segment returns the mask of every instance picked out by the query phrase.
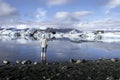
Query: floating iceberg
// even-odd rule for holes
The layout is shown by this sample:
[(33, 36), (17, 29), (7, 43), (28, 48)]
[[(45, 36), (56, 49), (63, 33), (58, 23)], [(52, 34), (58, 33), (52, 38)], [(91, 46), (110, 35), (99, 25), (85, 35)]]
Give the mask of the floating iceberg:
[(19, 39), (18, 43), (21, 39), (22, 41), (25, 40), (31, 40), (29, 41), (38, 40), (41, 38), (42, 34), (46, 34), (45, 35), (48, 40), (50, 39), (50, 40), (55, 38), (58, 39), (62, 39), (66, 38), (71, 41), (73, 42), (92, 41), (108, 42), (120, 42), (120, 32), (97, 32), (97, 33), (90, 31), (81, 32), (73, 29), (74, 30), (72, 30), (65, 32), (66, 30), (63, 31), (59, 30), (59, 32), (53, 32), (55, 33), (51, 32), (55, 30), (49, 31), (51, 30), (47, 30), (33, 29), (26, 28), (24, 29), (20, 29), (10, 28), (6, 29), (2, 28), (0, 30), (0, 40), (2, 41), (15, 40)]

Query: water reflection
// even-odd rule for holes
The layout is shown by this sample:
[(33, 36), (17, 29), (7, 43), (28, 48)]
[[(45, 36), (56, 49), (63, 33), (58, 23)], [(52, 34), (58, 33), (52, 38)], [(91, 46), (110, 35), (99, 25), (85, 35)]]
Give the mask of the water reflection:
[(33, 62), (36, 61), (44, 63), (49, 62), (54, 62), (69, 61), (69, 59), (85, 59), (89, 60), (98, 59), (101, 57), (106, 58), (120, 58), (120, 43), (107, 43), (95, 42), (91, 42), (77, 43), (71, 42), (67, 40), (52, 40), (54, 41), (49, 41), (48, 44), (49, 45), (47, 51), (47, 53), (42, 53), (42, 50), (40, 46), (40, 42), (38, 41), (27, 42), (26, 44), (20, 44), (14, 41), (8, 42), (0, 42), (0, 61), (7, 59), (8, 60), (12, 62), (15, 62), (17, 60), (21, 61), (24, 60), (32, 60)]
[(41, 53), (41, 61), (44, 65), (46, 62), (46, 53), (42, 52)]
[[(48, 41), (49, 47), (48, 45), (47, 53), (42, 52), (42, 50), (40, 44), (40, 37), (38, 38), (31, 37), (27, 36), (21, 37), (16, 37), (18, 38), (7, 36), (1, 36), (0, 39), (0, 61), (4, 60), (5, 59), (12, 61), (10, 62), (15, 62), (17, 60), (21, 61), (24, 60), (28, 59), (29, 60), (36, 61), (44, 63), (49, 62), (53, 62), (57, 61), (58, 62), (63, 61), (67, 61), (72, 58), (73, 59), (86, 59), (90, 60), (97, 59), (101, 57), (106, 58), (120, 58), (120, 45), (119, 40), (120, 42), (120, 38), (119, 36), (112, 38), (114, 37), (103, 36), (99, 42), (93, 41), (87, 41), (76, 38), (54, 38), (49, 38)], [(105, 41), (108, 42), (112, 42), (110, 43), (104, 43)], [(116, 41), (118, 43), (113, 43)]]
[[(58, 37), (54, 35), (55, 36), (48, 36), (47, 34), (46, 38), (47, 36), (47, 40), (51, 41), (52, 40), (66, 40), (70, 41), (74, 43), (78, 43), (89, 42), (97, 42), (95, 41), (100, 42), (108, 42), (106, 43), (120, 42), (120, 35), (117, 35), (113, 36), (115, 35), (112, 36), (104, 34), (100, 34), (102, 35), (98, 35), (93, 38), (94, 37), (90, 38), (92, 37), (90, 36), (84, 38), (77, 36), (79, 37), (69, 36), (68, 37), (64, 36)], [(39, 41), (41, 37), (40, 36), (34, 37), (36, 36), (0, 36), (0, 41), (3, 42), (14, 41), (18, 43), (25, 44), (29, 42), (38, 41)]]

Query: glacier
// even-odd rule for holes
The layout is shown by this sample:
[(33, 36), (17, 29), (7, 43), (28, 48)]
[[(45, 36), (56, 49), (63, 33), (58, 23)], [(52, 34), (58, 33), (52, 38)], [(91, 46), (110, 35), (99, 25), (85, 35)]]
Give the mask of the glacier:
[(105, 31), (107, 32), (101, 31), (79, 31), (75, 29), (64, 30), (64, 29), (59, 30), (57, 29), (46, 29), (42, 30), (44, 29), (30, 28), (19, 29), (15, 28), (0, 28), (0, 41), (5, 41), (16, 40), (16, 42), (21, 43), (28, 43), (26, 42), (31, 41), (40, 40), (42, 34), (46, 34), (45, 35), (48, 40), (55, 39), (63, 39), (65, 38), (73, 42), (87, 42), (85, 41), (89, 42), (93, 41), (92, 42), (98, 41), (96, 42), (109, 42), (107, 43), (116, 42), (120, 42), (120, 32), (112, 31), (114, 32), (108, 31), (109, 32)]

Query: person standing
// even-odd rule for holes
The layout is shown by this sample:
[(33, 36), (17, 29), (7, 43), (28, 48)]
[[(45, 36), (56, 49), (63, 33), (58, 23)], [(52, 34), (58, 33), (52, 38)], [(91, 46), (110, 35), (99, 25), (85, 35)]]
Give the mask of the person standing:
[(40, 40), (40, 44), (42, 48), (42, 53), (46, 53), (48, 44), (47, 40), (45, 36), (45, 34), (43, 34)]
[(44, 34), (43, 34), (40, 40), (40, 44), (42, 49), (41, 54), (41, 60), (44, 65), (46, 62), (46, 55), (47, 47), (48, 43), (46, 38)]

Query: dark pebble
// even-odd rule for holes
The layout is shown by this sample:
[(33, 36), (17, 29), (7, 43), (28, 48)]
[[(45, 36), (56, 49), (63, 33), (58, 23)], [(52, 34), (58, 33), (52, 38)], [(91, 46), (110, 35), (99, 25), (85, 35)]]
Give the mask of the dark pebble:
[(70, 59), (70, 63), (75, 63), (76, 61), (74, 59)]
[[(58, 63), (52, 64), (54, 63), (49, 63), (49, 65), (42, 65), (44, 64), (36, 65), (33, 64), (29, 65), (21, 65), (23, 64), (15, 65), (1, 65), (0, 68), (0, 80), (17, 80), (17, 79), (20, 80), (120, 80), (120, 59), (117, 59), (117, 62), (111, 61), (111, 59), (106, 59), (99, 62), (96, 62), (99, 60), (92, 60), (86, 62), (86, 61), (82, 60), (81, 62), (81, 59), (79, 63), (79, 60), (77, 65), (77, 61), (73, 64), (69, 62), (64, 62)], [(82, 65), (81, 63), (82, 61)], [(86, 63), (84, 63), (85, 61)], [(28, 64), (27, 62), (26, 64)]]

